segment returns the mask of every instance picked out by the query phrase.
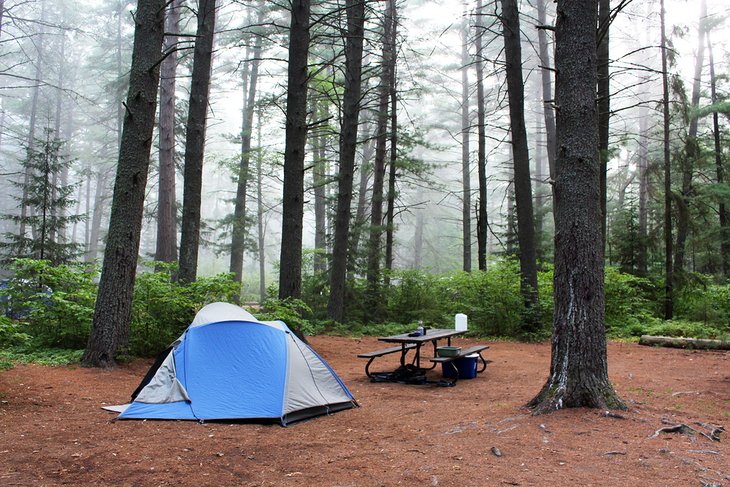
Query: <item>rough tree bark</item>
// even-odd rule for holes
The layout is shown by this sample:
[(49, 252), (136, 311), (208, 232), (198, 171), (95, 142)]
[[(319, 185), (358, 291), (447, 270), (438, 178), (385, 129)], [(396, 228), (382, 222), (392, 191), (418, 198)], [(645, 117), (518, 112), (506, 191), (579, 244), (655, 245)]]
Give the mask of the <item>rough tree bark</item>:
[(347, 36), (345, 52), (346, 59), (345, 70), (345, 85), (343, 99), (342, 125), (339, 139), (340, 153), (337, 202), (334, 229), (334, 239), (332, 257), (332, 268), (330, 276), (330, 293), (328, 303), (328, 315), (332, 320), (341, 321), (344, 316), (344, 303), (347, 268), (351, 211), (358, 128), (360, 108), (362, 60), (364, 34), (365, 6), (361, 0), (346, 0), (347, 16)]
[(279, 298), (299, 298), (301, 294), (302, 248), (302, 227), (304, 196), (304, 163), (307, 134), (308, 57), (310, 38), (310, 0), (293, 0), (291, 4), (291, 21), (290, 30), (286, 117), (286, 137), (284, 161), (283, 201), (282, 218), (282, 242), (280, 255)]
[(605, 332), (603, 254), (601, 238), (598, 136), (596, 101), (596, 28), (597, 6), (595, 0), (558, 0), (556, 28), (556, 102), (557, 106), (556, 213), (554, 299), (554, 315), (550, 375), (543, 389), (529, 404), (537, 415), (566, 407), (626, 408), (609, 383)]
[(519, 14), (516, 0), (502, 0), (502, 18), (509, 106), (514, 175), (514, 186), (517, 215), (517, 238), (518, 242), (521, 280), (520, 288), (527, 312), (524, 317), (525, 325), (523, 332), (535, 332), (540, 327), (535, 310), (538, 303), (538, 290), (535, 235), (529, 154), (524, 113), (524, 85), (522, 71), (521, 44)]
[(600, 168), (601, 214), (602, 229), (601, 233), (605, 249), (607, 217), (607, 165), (609, 154), (610, 103), (609, 51), (609, 30), (611, 18), (610, 0), (598, 0), (599, 17), (598, 24), (597, 69), (597, 94), (599, 146)]
[(155, 117), (159, 79), (159, 65), (163, 41), (165, 0), (139, 0), (135, 17), (135, 31), (129, 90), (126, 107), (107, 243), (90, 337), (82, 361), (85, 366), (106, 367), (115, 365), (115, 355), (127, 342), (131, 317), (131, 307), (138, 254), (149, 161)]
[(175, 96), (177, 61), (177, 55), (176, 51), (178, 39), (180, 11), (180, 0), (174, 0), (168, 5), (165, 24), (166, 35), (164, 42), (164, 50), (168, 54), (161, 66), (160, 80), (159, 133), (159, 163), (157, 237), (155, 256), (155, 260), (161, 262), (177, 262), (176, 177), (175, 154)]
[(201, 220), (202, 178), (209, 92), (211, 79), (212, 57), (216, 12), (216, 0), (199, 0), (197, 32), (193, 58), (193, 65), (188, 113), (184, 164), (183, 205), (178, 277), (181, 282), (192, 282), (196, 280), (198, 259)]

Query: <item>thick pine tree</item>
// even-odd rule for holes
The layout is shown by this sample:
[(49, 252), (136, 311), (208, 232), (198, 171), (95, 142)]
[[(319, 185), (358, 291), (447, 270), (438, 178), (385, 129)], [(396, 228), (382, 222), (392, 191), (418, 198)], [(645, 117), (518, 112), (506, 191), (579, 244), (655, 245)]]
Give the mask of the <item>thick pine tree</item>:
[(598, 128), (596, 101), (596, 37), (597, 3), (593, 0), (557, 0), (556, 55), (557, 152), (555, 190), (556, 227), (555, 240), (554, 314), (550, 376), (542, 390), (529, 404), (536, 413), (544, 413), (567, 407), (626, 408), (608, 380), (607, 349), (605, 327), (603, 252), (601, 233)]
[(135, 32), (129, 91), (126, 102), (126, 107), (107, 243), (90, 337), (82, 361), (85, 366), (106, 367), (115, 365), (115, 357), (119, 349), (127, 344), (131, 318), (131, 308), (137, 263), (146, 186), (156, 109), (159, 80), (159, 69), (164, 31), (165, 0), (139, 0), (135, 17)]

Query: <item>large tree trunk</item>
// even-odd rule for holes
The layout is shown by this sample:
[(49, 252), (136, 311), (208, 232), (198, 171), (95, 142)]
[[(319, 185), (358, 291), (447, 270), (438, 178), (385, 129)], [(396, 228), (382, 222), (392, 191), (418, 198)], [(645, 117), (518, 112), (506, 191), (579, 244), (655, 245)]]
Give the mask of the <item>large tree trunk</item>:
[(700, 147), (697, 139), (698, 123), (698, 111), (701, 88), (701, 78), (704, 58), (705, 36), (705, 25), (707, 14), (706, 0), (701, 0), (698, 34), (698, 47), (696, 53), (694, 73), (690, 106), (685, 108), (689, 113), (689, 125), (681, 167), (682, 175), (682, 187), (680, 196), (677, 200), (677, 229), (676, 244), (674, 250), (673, 274), (676, 276), (683, 273), (686, 249), (686, 241), (689, 234), (690, 214), (690, 207), (693, 196), (693, 178), (694, 168), (700, 156)]
[(159, 132), (159, 170), (158, 193), (157, 234), (155, 260), (162, 262), (177, 262), (176, 178), (175, 153), (175, 96), (177, 61), (176, 53), (179, 28), (180, 6), (180, 0), (173, 0), (167, 8), (164, 49), (169, 54), (161, 64), (160, 83)]
[(310, 39), (310, 0), (293, 0), (291, 4), (291, 22), (290, 31), (286, 118), (286, 135), (284, 168), (282, 224), (282, 241), (280, 257), (279, 298), (299, 298), (301, 294), (303, 205), (304, 201), (304, 164), (307, 133), (308, 56)]
[(591, 0), (558, 0), (556, 30), (556, 102), (560, 109), (557, 114), (556, 207), (554, 300), (554, 316), (550, 375), (543, 389), (529, 404), (537, 414), (568, 407), (625, 408), (608, 380), (604, 306), (603, 248), (601, 242), (598, 135), (596, 104), (596, 29), (597, 3)]
[[(722, 272), (726, 279), (730, 277), (730, 213), (725, 203), (725, 199), (721, 197), (719, 203), (720, 245), (720, 256), (722, 260)], [(722, 158), (718, 113), (715, 109), (713, 112), (713, 125), (714, 147), (717, 181), (719, 186), (725, 184), (724, 170)], [(711, 90), (711, 100), (713, 105), (717, 104), (716, 81), (712, 46), (710, 38), (710, 33), (708, 30), (707, 35), (707, 40), (710, 68)]]
[(209, 92), (211, 78), (212, 56), (216, 11), (216, 0), (199, 0), (197, 33), (193, 57), (193, 65), (188, 113), (185, 154), (182, 225), (179, 262), (179, 273), (178, 277), (181, 282), (192, 282), (196, 280), (197, 272), (201, 219), (202, 179)]
[(463, 248), (462, 255), (463, 271), (470, 272), (472, 267), (471, 228), (471, 181), (470, 158), (470, 112), (469, 93), (470, 89), (468, 75), (470, 62), (468, 48), (468, 39), (469, 35), (468, 24), (468, 19), (465, 2), (464, 9), (464, 24), (462, 30), (462, 39), (461, 74), (462, 88), (461, 111), (462, 149), (461, 153), (462, 157), (462, 244)]
[(119, 349), (127, 344), (131, 315), (131, 308), (140, 237), (146, 186), (156, 109), (160, 62), (164, 30), (164, 14), (165, 0), (139, 0), (135, 20), (135, 34), (130, 79), (113, 201), (108, 238), (90, 337), (82, 361), (85, 366), (106, 367), (115, 365), (115, 356)]
[[(250, 61), (251, 65), (247, 83), (243, 82), (244, 101), (242, 121), (240, 163), (237, 179), (237, 188), (232, 225), (232, 232), (230, 262), (230, 270), (234, 275), (234, 281), (242, 283), (242, 271), (247, 229), (246, 224), (247, 193), (249, 181), (249, 172), (251, 152), (252, 129), (256, 98), (259, 67), (262, 49), (262, 35), (257, 35)], [(258, 12), (257, 25), (261, 25), (264, 20), (264, 12), (263, 5), (258, 5)]]
[(535, 236), (529, 154), (524, 113), (524, 98), (522, 69), (520, 27), (519, 16), (516, 0), (502, 0), (502, 12), (503, 34), (505, 49), (506, 73), (508, 91), (514, 174), (514, 182), (517, 217), (519, 254), (521, 277), (521, 291), (526, 307), (524, 332), (529, 333), (537, 331), (539, 323), (535, 309), (538, 303), (538, 290)]
[(337, 201), (332, 258), (332, 268), (330, 278), (330, 294), (328, 302), (328, 316), (333, 320), (342, 321), (344, 314), (345, 285), (346, 281), (352, 197), (360, 106), (362, 60), (365, 14), (364, 2), (357, 0), (346, 0), (348, 30), (345, 51), (346, 58), (345, 73), (345, 85), (343, 99), (342, 127), (340, 132), (339, 149), (340, 161), (339, 165)]
[(374, 311), (378, 309), (380, 300), (380, 267), (382, 243), (384, 178), (386, 166), (386, 153), (388, 118), (389, 98), (393, 64), (392, 59), (394, 55), (392, 43), (392, 31), (395, 12), (395, 0), (386, 0), (386, 10), (384, 18), (384, 26), (382, 38), (383, 52), (382, 56), (377, 125), (377, 135), (372, 196), (371, 225), (368, 246), (367, 273), (366, 273), (369, 303)]
[(478, 265), (479, 270), (486, 270), (487, 240), (488, 231), (487, 206), (486, 145), (485, 115), (484, 72), (484, 63), (482, 45), (482, 41), (484, 29), (482, 20), (483, 10), (482, 0), (477, 0), (476, 15), (476, 38), (475, 42), (476, 52), (477, 113), (478, 145), (478, 154), (477, 158), (479, 191), (477, 221)]
[(600, 163), (601, 215), (603, 244), (605, 247), (607, 218), (607, 163), (609, 156), (609, 129), (610, 115), (609, 50), (609, 28), (611, 20), (610, 0), (598, 0), (598, 6), (599, 10), (597, 60), (597, 94), (599, 151)]

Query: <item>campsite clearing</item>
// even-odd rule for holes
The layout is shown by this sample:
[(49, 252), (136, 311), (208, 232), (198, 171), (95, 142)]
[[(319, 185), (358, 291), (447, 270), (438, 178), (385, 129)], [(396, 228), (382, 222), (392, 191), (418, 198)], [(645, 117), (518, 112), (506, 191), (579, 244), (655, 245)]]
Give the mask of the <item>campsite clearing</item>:
[[(550, 344), (490, 343), (488, 369), (474, 380), (464, 380), (452, 388), (370, 382), (362, 372), (363, 362), (355, 355), (378, 347), (377, 338), (313, 337), (310, 342), (343, 380), (362, 407), (288, 426), (177, 421), (113, 421), (116, 415), (101, 409), (102, 405), (125, 403), (152, 362), (143, 359), (110, 371), (69, 367), (18, 366), (0, 373), (0, 485), (274, 485), (321, 486), (606, 485), (730, 485), (730, 432), (715, 432), (720, 441), (712, 440), (711, 430), (720, 425), (730, 429), (730, 353), (642, 347), (624, 343), (609, 343), (609, 370), (612, 383), (630, 407), (629, 411), (566, 410), (534, 418), (522, 406), (540, 390), (547, 377), (550, 359)], [(465, 339), (466, 346), (480, 342)]]

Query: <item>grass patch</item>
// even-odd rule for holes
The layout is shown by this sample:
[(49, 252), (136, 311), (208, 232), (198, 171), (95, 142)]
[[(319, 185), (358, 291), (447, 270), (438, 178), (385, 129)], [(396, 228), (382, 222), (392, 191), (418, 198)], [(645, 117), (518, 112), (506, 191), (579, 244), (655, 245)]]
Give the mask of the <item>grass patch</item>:
[(19, 364), (35, 364), (47, 366), (62, 366), (79, 363), (83, 354), (84, 350), (78, 350), (54, 348), (45, 348), (43, 349), (25, 346), (17, 346), (0, 350), (0, 369), (7, 369)]

